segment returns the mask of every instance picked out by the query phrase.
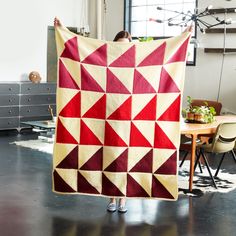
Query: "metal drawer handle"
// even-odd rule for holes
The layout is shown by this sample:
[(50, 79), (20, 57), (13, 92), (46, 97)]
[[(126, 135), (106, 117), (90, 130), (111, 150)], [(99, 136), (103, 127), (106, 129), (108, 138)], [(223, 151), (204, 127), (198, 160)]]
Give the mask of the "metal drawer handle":
[(30, 86), (29, 88), (28, 86), (28, 90), (31, 90)]
[(49, 86), (47, 89), (48, 90), (50, 90)]
[(8, 121), (8, 125), (12, 124), (10, 123), (12, 122)]
[(52, 99), (48, 97), (47, 100), (50, 101)]
[(31, 101), (31, 98), (28, 98), (28, 101)]
[(14, 99), (9, 99), (9, 102), (12, 102), (13, 100)]
[(13, 112), (10, 110), (7, 112), (10, 114)]
[(27, 110), (28, 114), (30, 111), (31, 110)]
[(11, 89), (13, 88), (9, 88), (9, 91), (13, 90)]

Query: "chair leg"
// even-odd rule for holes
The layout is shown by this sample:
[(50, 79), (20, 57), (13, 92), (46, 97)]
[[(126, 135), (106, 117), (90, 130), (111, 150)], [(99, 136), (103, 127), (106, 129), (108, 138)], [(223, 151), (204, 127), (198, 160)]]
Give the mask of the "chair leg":
[[(196, 155), (197, 157), (195, 161), (194, 168), (194, 170), (195, 172), (198, 162), (200, 165), (200, 161), (201, 153), (200, 153)], [(201, 172), (202, 174), (202, 170), (199, 166)]]
[(231, 150), (231, 153), (235, 162), (236, 162), (236, 156), (234, 150)]
[(214, 187), (217, 189), (216, 183), (215, 182), (214, 177), (213, 177), (209, 167), (209, 164), (205, 155), (203, 151), (200, 149), (200, 151), (204, 160), (205, 163), (208, 171), (213, 183)]
[(200, 172), (203, 173), (200, 160), (199, 161), (198, 163)]
[(219, 171), (222, 163), (224, 159), (226, 153), (223, 154), (217, 169), (215, 174), (214, 177), (217, 177)]
[[(198, 163), (199, 169), (201, 173), (203, 173), (201, 165), (200, 159), (199, 157)], [(199, 150), (199, 154), (196, 149), (196, 155), (197, 157), (201, 155), (200, 152)]]
[(188, 151), (186, 151), (184, 156), (179, 166), (179, 167), (183, 167), (182, 166), (188, 154)]

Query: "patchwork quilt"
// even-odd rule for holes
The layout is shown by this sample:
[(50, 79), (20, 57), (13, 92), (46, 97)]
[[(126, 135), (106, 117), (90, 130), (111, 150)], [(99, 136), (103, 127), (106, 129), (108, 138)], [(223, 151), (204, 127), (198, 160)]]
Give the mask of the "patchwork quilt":
[(180, 136), (180, 121), (181, 95), (183, 88), (187, 49), (191, 33), (184, 33), (179, 36), (163, 40), (158, 40), (150, 42), (133, 42), (129, 43), (104, 41), (79, 36), (62, 27), (57, 27), (56, 34), (58, 61), (57, 107), (57, 121), (54, 147), (53, 168), (53, 191), (65, 194), (83, 194), (114, 197), (157, 198), (171, 200), (176, 200), (178, 195), (177, 171), (178, 151)]

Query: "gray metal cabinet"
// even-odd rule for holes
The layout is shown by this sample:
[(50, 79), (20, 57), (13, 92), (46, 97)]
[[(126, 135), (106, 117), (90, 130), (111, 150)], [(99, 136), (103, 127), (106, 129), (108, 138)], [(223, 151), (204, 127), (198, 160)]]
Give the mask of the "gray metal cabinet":
[(15, 83), (0, 83), (0, 130), (5, 129), (20, 129), (26, 127), (21, 124), (22, 121), (45, 120), (51, 119), (51, 115), (49, 111), (49, 104), (53, 110), (53, 114), (56, 115), (56, 83), (40, 83), (36, 84), (29, 82), (17, 82)]
[(6, 129), (14, 129), (19, 127), (19, 103), (20, 85), (15, 83), (4, 83), (0, 84), (0, 128), (1, 130)]

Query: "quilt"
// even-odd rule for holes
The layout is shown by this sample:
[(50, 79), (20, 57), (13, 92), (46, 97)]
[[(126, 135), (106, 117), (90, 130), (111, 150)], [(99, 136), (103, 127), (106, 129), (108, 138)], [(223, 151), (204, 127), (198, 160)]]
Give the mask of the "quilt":
[(181, 94), (183, 89), (187, 49), (191, 33), (184, 33), (176, 37), (148, 42), (112, 42), (83, 37), (73, 33), (64, 27), (57, 27), (56, 34), (58, 61), (57, 102), (57, 119), (53, 159), (53, 192), (65, 194), (82, 194), (112, 197), (143, 198), (156, 198), (168, 200), (176, 200), (178, 196), (178, 150), (180, 139), (180, 126)]

